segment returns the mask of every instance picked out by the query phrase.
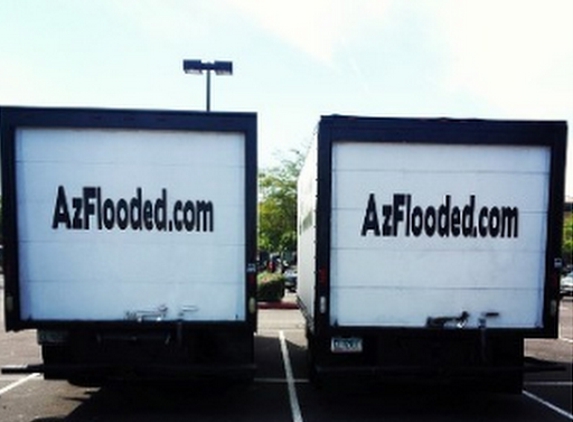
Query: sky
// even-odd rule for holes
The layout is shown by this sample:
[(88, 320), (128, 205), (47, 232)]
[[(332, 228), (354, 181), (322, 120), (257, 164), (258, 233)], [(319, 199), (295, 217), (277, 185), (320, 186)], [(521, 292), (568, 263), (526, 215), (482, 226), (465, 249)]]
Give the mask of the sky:
[[(140, 109), (205, 110), (205, 76), (187, 75), (182, 70), (182, 59), (233, 60), (233, 76), (211, 76), (211, 110), (258, 112), (259, 167), (273, 167), (293, 149), (302, 150), (310, 143), (321, 115), (344, 114), (364, 116), (566, 120), (572, 133), (573, 117), (573, 0), (431, 0), (417, 1), (395, 0), (126, 0), (77, 1), (73, 0), (0, 0), (0, 105)], [(573, 196), (573, 146), (568, 147), (567, 195)]]

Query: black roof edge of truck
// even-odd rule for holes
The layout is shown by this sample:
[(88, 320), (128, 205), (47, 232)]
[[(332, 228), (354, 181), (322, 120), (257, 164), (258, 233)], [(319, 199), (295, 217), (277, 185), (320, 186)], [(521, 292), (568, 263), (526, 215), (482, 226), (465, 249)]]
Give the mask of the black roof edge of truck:
[[(256, 129), (257, 112), (241, 112), (219, 111), (211, 112), (188, 110), (130, 109), (123, 108), (59, 107), (50, 107), (4, 106), (0, 105), (0, 125), (4, 126), (8, 120), (11, 125), (53, 127), (86, 127), (119, 128), (125, 129), (134, 128), (160, 129), (170, 130), (187, 129), (192, 122), (194, 130), (212, 131), (213, 120), (217, 122), (219, 130), (236, 130), (238, 121), (242, 127), (244, 121), (253, 119)], [(210, 122), (203, 126), (202, 122)]]

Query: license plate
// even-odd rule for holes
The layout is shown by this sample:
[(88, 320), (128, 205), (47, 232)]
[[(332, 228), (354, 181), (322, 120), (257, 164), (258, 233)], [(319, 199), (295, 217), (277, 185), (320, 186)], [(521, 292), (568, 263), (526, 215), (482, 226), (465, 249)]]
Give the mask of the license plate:
[(335, 337), (331, 339), (331, 353), (361, 353), (363, 350), (363, 345), (362, 338), (355, 337), (345, 338), (339, 337)]

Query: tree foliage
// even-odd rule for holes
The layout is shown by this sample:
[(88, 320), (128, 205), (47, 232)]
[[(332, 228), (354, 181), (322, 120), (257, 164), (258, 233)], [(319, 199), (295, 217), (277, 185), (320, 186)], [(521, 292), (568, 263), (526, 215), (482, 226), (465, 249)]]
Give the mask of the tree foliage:
[(568, 264), (573, 264), (573, 213), (564, 220), (563, 235), (562, 254), (567, 265)]
[(259, 249), (274, 252), (292, 251), (296, 250), (297, 232), (297, 179), (305, 157), (302, 152), (292, 149), (288, 155), (281, 159), (280, 165), (260, 172), (259, 177), (259, 213), (258, 236)]

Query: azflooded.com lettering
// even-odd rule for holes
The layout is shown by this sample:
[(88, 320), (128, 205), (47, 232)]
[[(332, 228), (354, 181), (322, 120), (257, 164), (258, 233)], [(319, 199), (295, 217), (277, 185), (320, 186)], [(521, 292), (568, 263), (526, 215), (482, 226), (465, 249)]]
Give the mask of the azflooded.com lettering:
[(126, 198), (112, 198), (106, 197), (105, 192), (101, 187), (83, 187), (80, 194), (71, 197), (64, 186), (59, 186), (57, 190), (52, 221), (52, 229), (81, 230), (122, 230), (145, 231), (174, 232), (214, 232), (214, 206), (211, 200), (180, 200), (170, 201), (167, 189), (163, 188), (156, 197), (147, 197), (142, 187), (136, 187), (133, 196)]
[(470, 195), (465, 202), (456, 203), (451, 195), (445, 195), (441, 204), (425, 206), (416, 204), (414, 195), (401, 193), (393, 194), (391, 202), (379, 204), (374, 193), (370, 193), (366, 205), (361, 232), (361, 236), (406, 237), (415, 236), (438, 237), (495, 238), (517, 238), (519, 234), (519, 210), (516, 206), (498, 205), (479, 205), (475, 195)]

